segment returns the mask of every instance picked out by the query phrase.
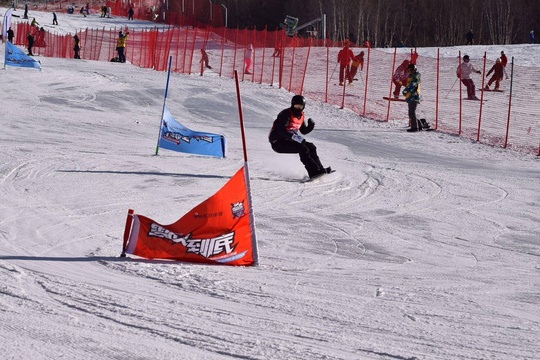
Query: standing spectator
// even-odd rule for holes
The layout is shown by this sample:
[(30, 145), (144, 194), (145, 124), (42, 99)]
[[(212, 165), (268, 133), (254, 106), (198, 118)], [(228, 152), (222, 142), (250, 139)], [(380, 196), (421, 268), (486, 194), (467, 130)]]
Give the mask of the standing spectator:
[(251, 74), (251, 72), (250, 72), (253, 59), (253, 48), (252, 44), (249, 44), (244, 54), (245, 66), (245, 71), (244, 69), (245, 74)]
[(57, 16), (55, 12), (51, 13), (53, 14), (53, 20), (52, 25), (58, 25)]
[(110, 6), (108, 6), (107, 9), (107, 18), (111, 18), (111, 16), (112, 10)]
[(466, 86), (467, 90), (468, 100), (480, 100), (475, 94), (475, 86), (474, 81), (469, 77), (473, 72), (481, 74), (481, 71), (475, 69), (473, 65), (470, 63), (470, 59), (468, 55), (463, 56), (463, 61), (458, 67), (456, 71), (456, 76), (461, 79), (461, 82)]
[(272, 57), (280, 57), (282, 49), (281, 40), (278, 40), (276, 43), (275, 47), (274, 52), (272, 55)]
[(371, 48), (371, 42), (367, 39), (363, 41), (363, 47), (367, 48)]
[(133, 20), (134, 13), (134, 9), (130, 6), (129, 10), (128, 11), (128, 20)]
[(126, 62), (125, 50), (128, 36), (130, 32), (127, 32), (124, 36), (124, 34), (121, 30), (119, 33), (119, 37), (117, 41), (117, 48), (119, 62), (124, 63)]
[(495, 86), (494, 90), (499, 90), (500, 82), (503, 78), (504, 68), (503, 66), (500, 58), (497, 58), (496, 62), (486, 75), (486, 77), (490, 75), (493, 71), (494, 74), (488, 82), (489, 83), (485, 86), (485, 90), (490, 90), (489, 86), (494, 82), (495, 82)]
[(416, 109), (420, 101), (420, 90), (421, 76), (414, 64), (409, 64), (407, 68), (408, 76), (407, 85), (403, 91), (403, 95), (405, 95), (406, 101), (408, 105), (408, 114), (410, 122), (410, 129), (406, 130), (409, 132), (416, 132), (422, 130), (422, 125), (416, 115)]
[(330, 167), (325, 168), (318, 157), (315, 145), (306, 141), (302, 135), (306, 135), (314, 129), (315, 123), (311, 118), (307, 120), (307, 126), (305, 122), (305, 116), (303, 111), (305, 107), (305, 98), (300, 95), (294, 95), (291, 101), (291, 106), (281, 111), (274, 122), (269, 135), (269, 141), (273, 150), (277, 153), (295, 154), (299, 154), (300, 159), (307, 171), (310, 178), (315, 178), (324, 174), (333, 172)]
[(32, 28), (34, 26), (38, 27), (39, 23), (37, 22), (35, 18), (34, 17), (31, 23)]
[(529, 34), (530, 40), (530, 44), (534, 44), (535, 40), (534, 32), (532, 29)]
[(204, 68), (212, 69), (211, 65), (210, 67), (209, 64), (209, 58), (204, 48), (202, 48), (201, 51), (201, 61), (200, 59), (201, 69), (200, 76), (203, 76)]
[(507, 80), (509, 78), (507, 73), (506, 71), (506, 67), (508, 60), (504, 52), (505, 51), (501, 51), (501, 57), (500, 55), (501, 62), (502, 66), (503, 64), (504, 74)]
[(104, 18), (106, 15), (107, 10), (107, 6), (106, 5), (102, 5), (101, 8), (101, 15), (100, 17)]
[(470, 29), (465, 36), (467, 41), (466, 44), (467, 45), (473, 45), (474, 34), (473, 33), (472, 29)]
[(23, 19), (28, 19), (28, 5), (29, 4), (25, 3), (24, 14)]
[(84, 17), (86, 17), (85, 7), (83, 5), (80, 10), (80, 13), (83, 14)]
[(411, 59), (410, 63), (414, 65), (416, 65), (418, 57), (419, 56), (416, 50), (416, 48), (413, 53), (411, 50)]
[(339, 51), (338, 55), (337, 60), (340, 66), (339, 79), (339, 85), (342, 86), (344, 85), (344, 77), (346, 76), (350, 85), (352, 81), (350, 74), (350, 67), (351, 61), (353, 61), (355, 57), (353, 51), (349, 47), (348, 41), (347, 40), (343, 49)]
[(79, 53), (81, 48), (80, 45), (80, 40), (77, 34), (75, 34), (73, 38), (74, 38), (74, 59), (81, 59), (80, 57), (80, 53)]
[(27, 41), (28, 55), (33, 56), (32, 49), (34, 45), (34, 40), (35, 42), (34, 36), (30, 33), (28, 33), (27, 37)]
[(364, 60), (364, 51), (362, 51), (357, 55), (355, 56), (351, 66), (350, 78), (353, 79), (350, 81), (359, 80), (355, 78), (355, 77), (357, 73), (359, 66), (361, 71), (363, 70)]
[(13, 43), (14, 33), (11, 27), (10, 26), (7, 32), (8, 40), (11, 43)]
[(395, 89), (393, 93), (395, 99), (399, 99), (400, 90), (402, 85), (406, 85), (409, 78), (410, 73), (409, 72), (408, 67), (410, 64), (410, 60), (406, 59), (398, 66), (393, 75), (392, 80), (395, 86)]

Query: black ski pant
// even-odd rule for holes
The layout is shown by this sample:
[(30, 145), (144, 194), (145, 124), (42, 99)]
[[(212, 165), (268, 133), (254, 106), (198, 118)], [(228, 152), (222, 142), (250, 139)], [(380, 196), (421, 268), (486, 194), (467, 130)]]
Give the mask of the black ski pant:
[(119, 62), (124, 63), (126, 62), (125, 52), (125, 48), (123, 47), (118, 47), (117, 49), (119, 60)]
[(408, 101), (408, 114), (410, 122), (410, 125), (411, 129), (416, 130), (421, 129), (422, 127), (418, 120), (416, 116), (416, 110), (418, 103), (414, 101), (410, 101), (409, 103)]
[(301, 144), (293, 140), (278, 140), (271, 143), (272, 148), (275, 152), (280, 153), (298, 153), (301, 161), (305, 167), (307, 171), (309, 176), (311, 177), (324, 172), (324, 168), (320, 161), (319, 157), (318, 157), (315, 145), (311, 143), (304, 140)]

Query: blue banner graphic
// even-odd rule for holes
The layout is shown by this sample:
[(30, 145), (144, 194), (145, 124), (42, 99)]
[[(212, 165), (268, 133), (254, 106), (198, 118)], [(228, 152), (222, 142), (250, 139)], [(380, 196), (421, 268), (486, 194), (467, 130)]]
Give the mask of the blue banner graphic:
[(41, 70), (41, 64), (33, 58), (27, 55), (21, 50), (10, 42), (6, 42), (5, 57), (5, 65), (17, 67), (25, 67), (36, 68)]
[(226, 145), (226, 138), (222, 135), (203, 132), (193, 131), (187, 128), (177, 121), (171, 114), (167, 106), (164, 107), (161, 134), (159, 142), (159, 147), (165, 149), (175, 151), (201, 155), (218, 157), (222, 158), (225, 157)]

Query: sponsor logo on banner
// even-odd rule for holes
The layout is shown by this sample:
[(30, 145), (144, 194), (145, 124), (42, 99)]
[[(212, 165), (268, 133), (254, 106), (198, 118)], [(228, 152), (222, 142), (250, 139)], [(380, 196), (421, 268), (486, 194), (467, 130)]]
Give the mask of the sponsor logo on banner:
[(217, 237), (206, 239), (195, 239), (191, 238), (191, 234), (185, 235), (177, 234), (156, 223), (152, 223), (147, 236), (162, 238), (163, 239), (169, 240), (176, 244), (180, 244), (186, 247), (188, 253), (198, 254), (206, 258), (214, 257), (223, 254), (230, 254), (234, 252), (236, 246), (234, 244), (234, 232), (228, 233)]

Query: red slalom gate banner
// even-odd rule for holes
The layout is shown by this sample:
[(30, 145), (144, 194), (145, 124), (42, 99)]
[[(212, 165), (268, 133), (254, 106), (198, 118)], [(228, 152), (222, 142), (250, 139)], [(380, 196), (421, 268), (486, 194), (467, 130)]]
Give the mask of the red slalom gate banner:
[(127, 220), (124, 236), (124, 248), (123, 257), (127, 253), (150, 259), (166, 259), (197, 263), (237, 265), (235, 266), (247, 266), (256, 264), (256, 243), (254, 232), (253, 221), (246, 181), (245, 167), (242, 167), (218, 192), (194, 208), (173, 224), (167, 225), (162, 225), (151, 219), (134, 213), (131, 209)]

